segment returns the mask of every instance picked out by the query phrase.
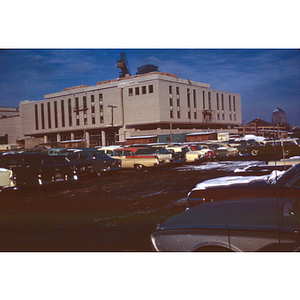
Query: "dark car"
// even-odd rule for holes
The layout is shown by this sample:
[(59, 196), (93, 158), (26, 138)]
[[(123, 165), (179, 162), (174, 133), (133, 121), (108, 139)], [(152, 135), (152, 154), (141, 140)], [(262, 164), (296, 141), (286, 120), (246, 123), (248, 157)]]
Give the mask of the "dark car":
[(80, 178), (93, 176), (97, 176), (96, 175), (94, 168), (91, 164), (86, 162), (82, 162), (72, 161), (70, 157), (68, 157), (65, 155), (52, 155), (53, 159), (59, 164), (68, 164), (74, 166), (74, 168), (79, 179)]
[(18, 153), (14, 154), (8, 154), (0, 156), (0, 166), (12, 170), (14, 174), (17, 186), (21, 187), (28, 186), (40, 186), (60, 182), (72, 181), (78, 179), (76, 172), (73, 166), (65, 163), (57, 163), (52, 157), (47, 154), (43, 153)]
[(151, 241), (155, 250), (160, 251), (238, 251), (299, 251), (300, 247), (300, 201), (299, 197), (278, 198), (274, 197), (258, 198), (231, 200), (201, 204), (169, 219), (160, 225), (151, 233)]
[(69, 157), (73, 162), (82, 163), (87, 163), (93, 166), (93, 168), (97, 175), (100, 176), (102, 171), (103, 172), (115, 170), (119, 170), (121, 167), (121, 160), (113, 158), (100, 151), (96, 150), (75, 150)]
[(300, 155), (300, 143), (298, 139), (285, 139), (281, 140), (275, 140), (270, 141), (262, 142), (262, 145), (258, 152), (257, 156), (260, 158), (268, 158), (283, 159), (288, 158), (292, 156), (295, 156)]
[[(270, 175), (254, 177), (248, 177), (244, 176), (236, 177), (228, 176), (206, 181), (199, 184), (188, 194), (187, 201), (187, 205), (188, 207), (203, 203), (215, 201), (234, 199), (257, 198), (274, 197), (278, 195), (281, 197), (295, 197), (300, 196), (300, 163), (286, 171), (281, 171), (283, 174), (276, 179), (271, 180), (272, 176)], [(278, 171), (275, 171), (278, 175)]]

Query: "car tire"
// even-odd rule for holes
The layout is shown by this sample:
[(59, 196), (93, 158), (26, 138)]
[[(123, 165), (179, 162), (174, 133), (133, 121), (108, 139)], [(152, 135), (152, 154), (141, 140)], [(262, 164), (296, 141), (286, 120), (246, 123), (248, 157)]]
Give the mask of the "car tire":
[(145, 166), (142, 165), (142, 164), (138, 164), (134, 166), (137, 171), (144, 171), (145, 170)]
[(252, 150), (251, 151), (251, 155), (253, 156), (257, 156), (258, 154), (258, 150), (254, 149)]
[(283, 154), (284, 156), (288, 156), (290, 152), (290, 150), (283, 150)]

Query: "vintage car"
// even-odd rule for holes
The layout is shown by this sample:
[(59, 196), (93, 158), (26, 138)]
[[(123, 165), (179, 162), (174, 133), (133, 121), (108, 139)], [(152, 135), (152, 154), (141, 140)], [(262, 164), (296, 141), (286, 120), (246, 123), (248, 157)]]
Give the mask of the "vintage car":
[(86, 162), (79, 162), (75, 160), (74, 161), (69, 157), (65, 155), (52, 155), (53, 159), (58, 163), (56, 164), (68, 164), (73, 166), (79, 179), (83, 178), (84, 177), (89, 177), (96, 176), (96, 173), (93, 166), (90, 163)]
[(207, 157), (207, 159), (213, 159), (217, 158), (218, 153), (216, 152), (218, 151), (209, 149), (209, 147), (205, 145), (193, 144), (194, 145), (189, 145), (190, 149), (191, 147), (191, 151), (200, 151), (206, 155)]
[(280, 165), (258, 164), (252, 164), (242, 168), (236, 168), (234, 171), (234, 175), (237, 176), (255, 176), (266, 175), (270, 174), (275, 170), (281, 171), (286, 170), (292, 165), (285, 167), (284, 165)]
[(164, 160), (161, 159), (158, 154), (153, 153), (150, 149), (142, 147), (137, 147), (139, 148), (130, 147), (132, 148), (127, 148), (115, 149), (114, 151), (116, 156), (113, 157), (121, 159), (121, 167), (127, 169), (145, 170), (145, 169), (149, 168), (158, 167), (164, 165)]
[(74, 168), (73, 165), (65, 164), (58, 164), (52, 157), (47, 154), (43, 153), (19, 153), (15, 154), (11, 154), (3, 155), (0, 158), (0, 167), (3, 167), (12, 170), (14, 173), (16, 184), (19, 187), (41, 186), (59, 182), (64, 182), (78, 180), (78, 177)]
[(230, 198), (226, 201), (212, 202), (199, 205), (187, 210), (180, 214), (172, 217), (161, 224), (151, 234), (151, 240), (153, 247), (156, 251), (201, 251), (205, 252), (228, 251), (240, 252), (267, 251), (299, 251), (300, 247), (300, 198), (299, 197), (274, 197), (239, 199), (231, 200)]
[(294, 156), (300, 155), (300, 144), (299, 139), (284, 139), (280, 140), (273, 140), (260, 142), (262, 146), (259, 150), (258, 155), (258, 157), (264, 158), (268, 158), (272, 157), (274, 159), (285, 159)]
[(203, 153), (205, 152), (196, 151), (192, 151), (192, 149), (187, 146), (181, 146), (170, 145), (166, 146), (166, 149), (170, 151), (174, 151), (176, 153), (180, 153), (184, 154), (186, 163), (195, 163), (200, 162), (206, 160), (207, 156)]
[(244, 140), (246, 141), (232, 142), (227, 142), (228, 145), (232, 147), (234, 147), (238, 149), (240, 155), (247, 155), (255, 157), (258, 155), (260, 148), (261, 150), (261, 146), (258, 142), (249, 140)]
[(67, 155), (68, 151), (68, 149), (66, 148), (52, 148), (48, 150), (48, 154), (52, 156), (61, 155)]
[(278, 166), (282, 167), (286, 167), (289, 168), (289, 167), (300, 163), (300, 156), (294, 156), (287, 159), (281, 159), (278, 161), (268, 161), (268, 166), (273, 167)]
[(103, 172), (119, 170), (121, 167), (121, 160), (109, 156), (102, 152), (95, 149), (78, 149), (73, 152), (69, 157), (72, 162), (81, 163), (86, 163), (91, 164), (98, 177)]
[(150, 147), (149, 149), (155, 154), (157, 154), (163, 159), (165, 163), (174, 163), (175, 161), (175, 155), (170, 151), (163, 147)]
[(0, 192), (11, 190), (17, 190), (18, 188), (16, 185), (16, 179), (12, 170), (4, 168), (0, 168)]
[(216, 201), (226, 200), (230, 199), (275, 197), (277, 194), (281, 197), (295, 197), (300, 195), (300, 163), (286, 171), (273, 171), (270, 175), (258, 176), (226, 176), (208, 180), (201, 183), (197, 184), (195, 188), (190, 191), (187, 197), (187, 207), (191, 207), (198, 204)]
[(209, 147), (209, 149), (216, 151), (217, 151), (217, 159), (226, 159), (239, 156), (238, 150), (235, 148), (233, 148), (224, 143), (225, 144), (221, 144), (217, 142), (205, 141), (204, 142), (200, 142), (199, 145), (205, 145)]

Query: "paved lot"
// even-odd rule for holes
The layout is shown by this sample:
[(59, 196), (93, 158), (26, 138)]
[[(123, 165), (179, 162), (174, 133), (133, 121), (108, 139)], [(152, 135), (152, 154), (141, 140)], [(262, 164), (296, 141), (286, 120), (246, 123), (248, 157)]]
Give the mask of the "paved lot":
[[(204, 180), (220, 176), (231, 175), (234, 168), (238, 166), (239, 162), (227, 162), (225, 163), (212, 163), (185, 167), (144, 172), (128, 171), (121, 171), (117, 173), (106, 173), (102, 177), (87, 181), (58, 186), (41, 190), (21, 191), (4, 197), (1, 194), (0, 221), (1, 251), (153, 251), (150, 242), (150, 233), (157, 225), (171, 216), (184, 211), (185, 207), (184, 199), (189, 191), (198, 183)], [(247, 165), (247, 161), (241, 164)]]

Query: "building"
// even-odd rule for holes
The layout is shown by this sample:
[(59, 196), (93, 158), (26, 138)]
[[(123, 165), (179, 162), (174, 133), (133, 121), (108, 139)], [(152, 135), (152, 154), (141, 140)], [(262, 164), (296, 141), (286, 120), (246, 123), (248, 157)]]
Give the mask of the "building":
[(260, 119), (261, 118), (257, 118), (252, 121), (248, 123), (245, 125), (243, 125), (238, 128), (238, 132), (240, 136), (243, 136), (251, 134), (258, 136), (262, 136), (268, 138), (279, 138), (279, 139), (288, 137), (288, 133), (285, 126), (280, 126), (279, 124), (275, 125)]
[(272, 124), (274, 125), (278, 125), (278, 124), (282, 125), (287, 124), (287, 119), (286, 114), (279, 106), (273, 111), (272, 116)]
[(45, 95), (44, 100), (36, 101), (26, 101), (20, 102), (20, 118), (22, 133), (25, 137), (25, 148), (27, 149), (37, 144), (72, 144), (72, 141), (83, 140), (86, 147), (90, 147), (102, 145), (123, 144), (134, 137), (143, 136), (162, 136), (170, 134), (176, 135), (214, 130), (227, 132), (242, 123), (241, 106), (241, 98), (240, 94), (211, 89), (209, 84), (192, 81), (188, 79), (180, 79), (177, 75), (159, 72), (153, 72), (144, 74), (120, 78), (98, 82), (94, 87), (85, 85), (64, 89), (63, 91)]
[(0, 107), (0, 144), (10, 144), (14, 145), (19, 144), (24, 144), (24, 136), (22, 132), (22, 128), (19, 109), (18, 107)]

